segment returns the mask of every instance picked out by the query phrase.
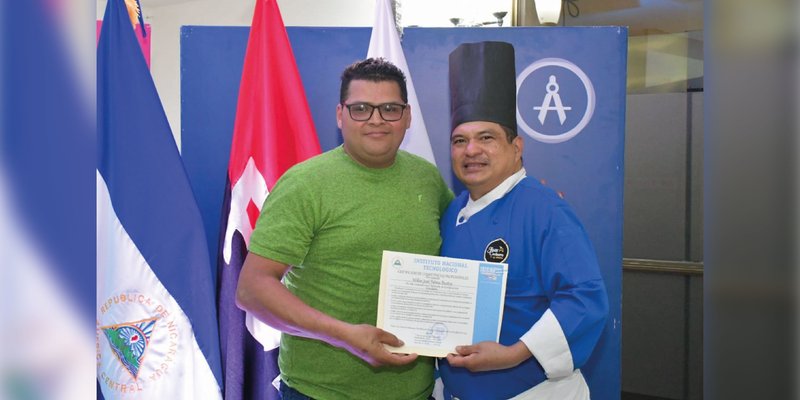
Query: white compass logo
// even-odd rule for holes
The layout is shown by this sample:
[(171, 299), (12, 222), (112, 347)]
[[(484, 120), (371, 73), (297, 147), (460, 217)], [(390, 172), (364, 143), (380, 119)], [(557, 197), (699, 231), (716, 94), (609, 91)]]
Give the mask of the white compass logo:
[[(546, 58), (534, 62), (524, 69), (517, 78), (517, 96), (519, 100), (521, 87), (527, 78), (536, 71), (546, 67), (557, 67), (569, 71), (580, 80), (585, 90), (585, 110), (582, 116), (575, 114), (572, 106), (571, 99), (563, 98), (560, 93), (559, 77), (555, 74), (549, 74), (547, 83), (536, 89), (535, 97), (540, 94), (542, 100), (540, 104), (531, 108), (536, 111), (539, 124), (537, 128), (532, 127), (525, 119), (520, 111), (518, 100), (517, 120), (521, 129), (534, 139), (541, 142), (551, 144), (560, 143), (571, 139), (577, 135), (586, 127), (594, 112), (596, 101), (594, 89), (591, 81), (584, 71), (570, 61), (558, 58)], [(581, 118), (576, 124), (566, 131), (554, 134), (544, 133), (542, 127), (545, 123), (551, 110), (558, 116), (559, 126), (563, 126), (568, 119)], [(565, 129), (572, 125), (568, 123)]]

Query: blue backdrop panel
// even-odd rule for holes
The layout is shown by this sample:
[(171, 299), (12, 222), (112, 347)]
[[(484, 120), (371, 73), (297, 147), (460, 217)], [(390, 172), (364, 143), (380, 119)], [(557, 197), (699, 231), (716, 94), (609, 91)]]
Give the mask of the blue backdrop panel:
[(249, 32), (249, 28), (213, 27), (202, 27), (184, 26), (181, 30), (181, 153), (203, 220), (211, 259), (212, 273), (216, 283), (219, 229), (222, 205), (240, 81)]
[[(623, 28), (407, 28), (404, 33), (403, 46), (439, 169), (448, 184), (458, 193), (463, 189), (450, 170), (449, 133), (448, 55), (459, 43), (493, 40), (507, 41), (515, 46), (518, 81), (518, 111), (519, 133), (525, 139), (524, 162), (529, 175), (546, 181), (547, 185), (563, 193), (584, 224), (596, 249), (610, 299), (610, 313), (606, 329), (589, 363), (583, 368), (595, 399), (617, 399), (620, 392), (622, 206), (627, 30)], [(184, 27), (181, 32), (182, 98), (182, 153), (204, 218), (212, 259), (216, 259), (221, 204), (242, 65), (249, 29), (245, 27)], [(366, 56), (371, 28), (319, 28), (289, 27), (288, 31), (322, 148), (328, 150), (342, 143), (335, 119), (335, 110), (339, 94), (339, 75), (345, 66)]]

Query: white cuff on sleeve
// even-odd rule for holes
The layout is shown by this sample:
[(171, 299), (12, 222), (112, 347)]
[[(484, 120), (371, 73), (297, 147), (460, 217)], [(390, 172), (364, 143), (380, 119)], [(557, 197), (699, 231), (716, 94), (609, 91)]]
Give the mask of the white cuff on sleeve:
[(572, 374), (574, 367), (571, 352), (567, 340), (559, 323), (552, 311), (548, 309), (529, 331), (524, 334), (520, 339), (539, 362), (544, 369), (548, 379), (560, 378)]

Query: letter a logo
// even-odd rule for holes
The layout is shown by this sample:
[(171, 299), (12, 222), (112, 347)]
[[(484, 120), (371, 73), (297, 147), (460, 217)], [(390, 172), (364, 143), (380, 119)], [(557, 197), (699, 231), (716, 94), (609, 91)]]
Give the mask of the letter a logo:
[[(561, 125), (563, 125), (566, 119), (566, 115), (565, 111), (571, 110), (572, 108), (568, 106), (563, 106), (559, 92), (559, 86), (554, 75), (550, 75), (549, 80), (546, 86), (546, 93), (541, 106), (533, 107), (535, 110), (539, 110), (538, 119), (542, 125), (544, 122), (549, 111), (553, 110), (557, 111), (559, 119)], [(555, 106), (551, 106), (554, 102)]]

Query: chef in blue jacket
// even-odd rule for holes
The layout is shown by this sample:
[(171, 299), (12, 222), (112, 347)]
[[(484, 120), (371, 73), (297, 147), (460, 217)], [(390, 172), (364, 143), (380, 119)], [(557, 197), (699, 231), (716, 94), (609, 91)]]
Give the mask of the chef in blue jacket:
[(453, 172), (467, 189), (451, 203), (441, 220), (442, 256), (508, 263), (509, 268), (503, 318), (499, 343), (485, 342), (457, 347), (457, 353), (440, 360), (439, 366), (446, 393), (452, 399), (559, 399), (590, 399), (589, 389), (579, 369), (589, 358), (603, 330), (608, 310), (608, 299), (594, 250), (582, 225), (569, 205), (554, 192), (527, 175), (522, 162), (523, 138), (516, 134), (516, 78), (513, 46), (502, 41), (461, 44), (449, 56), (451, 107), (451, 155)]

